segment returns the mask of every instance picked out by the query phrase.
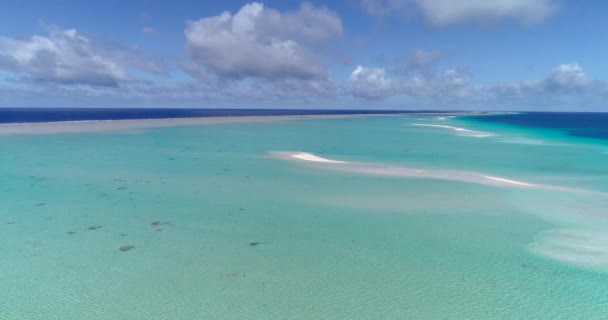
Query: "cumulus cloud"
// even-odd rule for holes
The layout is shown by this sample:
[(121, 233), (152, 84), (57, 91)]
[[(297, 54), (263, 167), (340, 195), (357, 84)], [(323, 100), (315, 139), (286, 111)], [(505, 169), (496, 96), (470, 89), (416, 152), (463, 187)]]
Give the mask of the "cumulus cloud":
[(608, 93), (606, 84), (594, 79), (585, 73), (580, 65), (574, 61), (570, 63), (561, 64), (552, 70), (545, 78), (538, 80), (530, 80), (489, 86), (488, 90), (494, 93), (501, 99), (524, 99), (535, 98), (541, 100), (553, 100), (567, 97), (571, 98), (580, 97), (604, 96)]
[(470, 94), (473, 88), (470, 84), (468, 73), (461, 69), (451, 69), (439, 74), (427, 74), (423, 76), (412, 76), (392, 79), (388, 77), (384, 68), (367, 67), (359, 66), (351, 73), (349, 80), (346, 85), (348, 92), (357, 97), (368, 99), (382, 99), (394, 95), (398, 95), (422, 98), (429, 98), (438, 100), (459, 97), (465, 97)]
[[(18, 85), (0, 86), (0, 102), (17, 104), (21, 101), (27, 102), (34, 98), (39, 104), (34, 106), (43, 106), (53, 103), (66, 106), (95, 105), (100, 101), (112, 106), (131, 106), (137, 102), (152, 106), (180, 105), (196, 107), (203, 103), (220, 107), (249, 106), (301, 107), (304, 100), (318, 105), (322, 101), (338, 106), (344, 101), (340, 98), (357, 97), (369, 107), (384, 99), (383, 106), (391, 105), (399, 108), (464, 109), (560, 109), (577, 107), (583, 109), (603, 104), (608, 96), (608, 85), (592, 78), (577, 63), (566, 63), (556, 67), (542, 79), (489, 85), (474, 84), (471, 74), (465, 70), (457, 68), (434, 73), (428, 77), (420, 75), (401, 76), (391, 76), (384, 68), (376, 67), (357, 66), (343, 84), (342, 90), (333, 87), (333, 82), (320, 82), (313, 80), (285, 79), (281, 81), (260, 81), (254, 78), (237, 81), (225, 81), (215, 78), (204, 81), (193, 81), (173, 83), (156, 83), (149, 81), (129, 81), (117, 87), (46, 85), (42, 86), (24, 86)], [(333, 99), (323, 100), (319, 98), (330, 94)], [(338, 97), (334, 91), (342, 92)]]
[(124, 68), (118, 64), (111, 58), (96, 51), (88, 38), (78, 34), (76, 30), (57, 30), (53, 29), (48, 36), (34, 36), (24, 40), (0, 37), (0, 68), (24, 74), (35, 80), (66, 83), (79, 83), (104, 86), (116, 86), (119, 81), (127, 79), (127, 74)]
[(584, 90), (594, 85), (594, 80), (589, 76), (583, 72), (583, 70), (577, 62), (571, 62), (573, 63), (562, 64), (555, 68), (544, 81), (545, 87), (551, 90), (558, 91), (575, 91)]
[(78, 33), (75, 29), (62, 30), (55, 28), (50, 28), (48, 36), (35, 35), (29, 38), (21, 39), (0, 37), (0, 69), (22, 75), (28, 80), (64, 84), (75, 84), (117, 87), (119, 83), (130, 79), (127, 70), (131, 65), (150, 72), (160, 72), (162, 67), (142, 57), (141, 53), (128, 51), (118, 47), (112, 49), (99, 45), (91, 39)]
[(366, 67), (358, 66), (352, 73), (346, 85), (350, 94), (360, 98), (378, 100), (394, 96), (414, 99), (418, 105), (422, 104), (431, 106), (448, 105), (452, 106), (459, 105), (468, 108), (475, 107), (487, 109), (498, 108), (518, 108), (544, 107), (557, 108), (565, 106), (590, 106), (600, 103), (608, 97), (608, 86), (586, 74), (577, 62), (560, 64), (541, 79), (489, 85), (474, 84), (468, 71), (459, 68), (451, 69), (441, 73), (435, 73), (412, 75), (405, 77), (389, 77), (383, 68)]
[(394, 89), (394, 83), (387, 78), (385, 69), (381, 68), (370, 68), (359, 65), (351, 74), (347, 84), (349, 92), (355, 96), (367, 99), (376, 99), (383, 98), (392, 93)]
[(470, 74), (462, 68), (454, 68), (438, 74), (434, 69), (437, 62), (444, 58), (445, 54), (439, 51), (432, 51), (419, 49), (409, 55), (405, 63), (401, 61), (391, 68), (392, 72), (388, 74), (385, 68), (357, 66), (348, 79), (346, 86), (348, 92), (357, 97), (368, 99), (381, 99), (395, 95), (399, 95), (420, 98), (430, 98), (435, 100), (458, 97), (464, 97), (471, 93), (473, 87), (470, 84)]
[(328, 71), (311, 48), (315, 48), (342, 34), (342, 27), (340, 19), (326, 8), (316, 8), (305, 2), (297, 11), (283, 13), (255, 2), (245, 5), (234, 15), (229, 12), (188, 23), (185, 32), (189, 60), (187, 71), (196, 76), (210, 72), (224, 79), (237, 80), (255, 78), (278, 82), (290, 79), (328, 81)]
[(361, 7), (369, 14), (375, 16), (385, 16), (397, 12), (405, 13), (416, 9), (429, 24), (440, 27), (461, 23), (473, 22), (478, 23), (484, 23), (505, 20), (513, 20), (523, 24), (533, 24), (542, 22), (556, 12), (558, 7), (554, 0), (467, 0), (456, 1), (450, 0), (361, 0)]

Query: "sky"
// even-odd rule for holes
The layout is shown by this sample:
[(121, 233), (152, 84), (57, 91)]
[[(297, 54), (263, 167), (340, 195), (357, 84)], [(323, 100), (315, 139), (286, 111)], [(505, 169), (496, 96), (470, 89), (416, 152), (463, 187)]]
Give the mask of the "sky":
[(58, 0), (54, 1), (0, 0), (0, 107), (97, 107), (369, 109), (499, 110), (578, 111), (608, 111), (608, 2), (600, 0), (378, 0), (306, 1), (278, 0), (259, 2), (233, 1)]

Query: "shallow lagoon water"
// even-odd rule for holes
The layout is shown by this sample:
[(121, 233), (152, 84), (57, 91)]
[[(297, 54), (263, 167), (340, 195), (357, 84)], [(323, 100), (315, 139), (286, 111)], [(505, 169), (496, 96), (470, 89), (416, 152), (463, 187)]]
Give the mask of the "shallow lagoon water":
[[(605, 319), (608, 312), (608, 270), (602, 245), (608, 230), (608, 174), (605, 142), (503, 125), (431, 116), (406, 116), (219, 124), (146, 129), (133, 132), (0, 136), (0, 236), (0, 288), (0, 319), (522, 319)], [(306, 152), (330, 159), (436, 170), (458, 170), (589, 191), (572, 192), (474, 184), (460, 181), (370, 175), (333, 170), (322, 164), (277, 159), (267, 155), (279, 151)], [(440, 127), (413, 124), (449, 126), (493, 134), (482, 137)]]

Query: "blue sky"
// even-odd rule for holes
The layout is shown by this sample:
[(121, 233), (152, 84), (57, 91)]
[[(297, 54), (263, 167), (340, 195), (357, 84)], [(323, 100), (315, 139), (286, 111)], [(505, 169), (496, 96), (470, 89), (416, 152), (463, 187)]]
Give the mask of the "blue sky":
[(605, 17), (608, 6), (606, 1), (526, 0), (407, 0), (283, 1), (246, 2), (240, 1), (59, 1), (4, 0), (0, 23), (0, 107), (172, 107), (434, 109), (608, 111), (608, 21)]

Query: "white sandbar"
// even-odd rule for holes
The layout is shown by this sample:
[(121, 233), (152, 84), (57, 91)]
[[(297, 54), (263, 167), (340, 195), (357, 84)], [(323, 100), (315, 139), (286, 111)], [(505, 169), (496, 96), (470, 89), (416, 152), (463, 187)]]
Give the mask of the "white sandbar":
[(348, 114), (344, 115), (282, 115), (276, 116), (237, 116), (215, 117), (174, 118), (154, 119), (110, 120), (63, 121), (55, 122), (29, 123), (14, 123), (0, 124), (0, 136), (7, 135), (25, 135), (83, 133), (120, 131), (141, 130), (147, 128), (206, 125), (229, 123), (241, 123), (268, 122), (292, 120), (321, 119), (343, 118), (377, 116), (399, 116), (399, 114)]
[(484, 175), (483, 177), (484, 177), (491, 180), (507, 183), (517, 185), (531, 187), (536, 187), (537, 185), (529, 183), (523, 182), (518, 181), (504, 178), (491, 176)]
[(320, 157), (317, 156), (309, 153), (295, 153), (297, 154), (292, 154), (291, 157), (301, 160), (317, 162), (330, 163), (347, 163), (347, 162), (335, 160), (332, 160)]
[[(311, 153), (301, 152), (270, 152), (269, 155), (274, 158), (299, 161), (300, 160), (311, 163), (317, 163), (322, 168), (362, 174), (384, 176), (399, 177), (422, 178), (465, 182), (486, 185), (508, 187), (530, 188), (561, 191), (590, 193), (592, 191), (542, 184), (537, 184), (474, 172), (447, 170), (426, 170), (407, 167), (382, 164), (359, 162), (350, 162), (324, 158)], [(331, 166), (324, 166), (324, 164), (334, 164)]]

